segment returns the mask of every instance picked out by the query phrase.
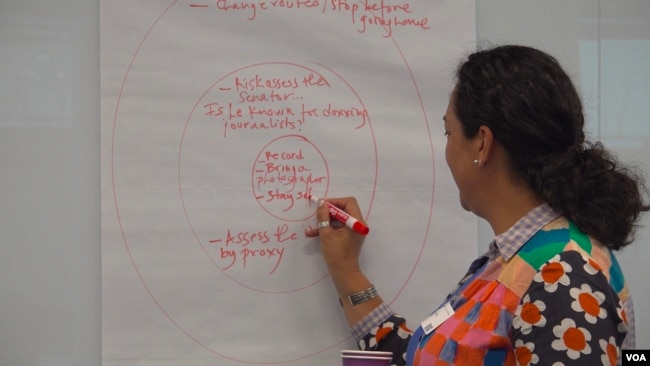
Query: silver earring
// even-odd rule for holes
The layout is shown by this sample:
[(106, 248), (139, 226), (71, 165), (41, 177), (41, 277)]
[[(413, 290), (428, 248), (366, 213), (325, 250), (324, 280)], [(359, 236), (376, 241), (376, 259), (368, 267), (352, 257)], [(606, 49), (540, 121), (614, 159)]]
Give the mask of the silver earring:
[(473, 165), (474, 166), (479, 166), (481, 165), (481, 161), (479, 159), (475, 159), (475, 161), (474, 159), (472, 163)]

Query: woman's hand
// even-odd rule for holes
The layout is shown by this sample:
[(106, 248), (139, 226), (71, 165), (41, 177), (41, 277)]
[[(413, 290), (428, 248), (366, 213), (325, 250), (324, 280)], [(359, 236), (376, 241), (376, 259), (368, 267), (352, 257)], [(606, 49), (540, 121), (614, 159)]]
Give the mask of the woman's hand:
[[(330, 218), (328, 207), (321, 202), (316, 213), (317, 222), (330, 222), (329, 226), (322, 228), (310, 228), (305, 231), (305, 236), (312, 237), (320, 236), (321, 249), (325, 261), (332, 275), (344, 275), (352, 273), (360, 272), (359, 265), (359, 256), (365, 236), (359, 234), (348, 228), (339, 222)], [(328, 198), (326, 201), (336, 206), (344, 211), (351, 216), (365, 223), (362, 216), (360, 209), (354, 197), (346, 197), (342, 198)]]
[[(355, 306), (348, 301), (348, 296), (370, 288), (371, 283), (361, 271), (359, 264), (359, 257), (365, 236), (354, 231), (337, 221), (330, 219), (329, 211), (327, 205), (321, 202), (316, 213), (317, 222), (331, 222), (328, 226), (320, 228), (310, 228), (305, 231), (306, 237), (320, 237), (321, 249), (323, 256), (338, 294), (346, 319), (351, 327), (362, 319), (383, 302), (382, 298), (378, 296)], [(351, 197), (343, 198), (330, 198), (326, 201), (341, 209), (361, 222), (365, 223), (355, 198)]]

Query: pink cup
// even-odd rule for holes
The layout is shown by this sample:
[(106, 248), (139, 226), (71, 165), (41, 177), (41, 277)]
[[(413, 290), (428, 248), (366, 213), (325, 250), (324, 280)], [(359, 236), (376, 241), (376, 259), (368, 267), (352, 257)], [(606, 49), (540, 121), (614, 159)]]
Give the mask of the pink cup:
[(343, 350), (341, 353), (342, 362), (342, 366), (390, 366), (390, 362), (392, 358), (392, 352), (366, 351)]

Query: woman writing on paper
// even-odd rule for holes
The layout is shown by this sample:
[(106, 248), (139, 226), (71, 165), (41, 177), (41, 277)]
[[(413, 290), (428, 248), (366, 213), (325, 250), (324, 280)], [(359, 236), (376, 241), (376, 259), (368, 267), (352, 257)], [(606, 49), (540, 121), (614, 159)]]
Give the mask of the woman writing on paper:
[[(613, 253), (632, 242), (636, 223), (642, 213), (650, 209), (644, 197), (647, 192), (641, 177), (622, 167), (600, 144), (585, 141), (582, 105), (574, 85), (555, 59), (546, 53), (525, 46), (502, 46), (472, 54), (459, 66), (444, 121), (446, 139), (446, 160), (459, 191), (461, 206), (487, 221), (496, 235), (487, 252), (472, 263), (467, 274), (441, 304), (432, 304), (433, 315), (414, 331), (407, 327), (406, 320), (385, 304), (359, 266), (359, 257), (364, 237), (344, 227), (332, 227), (326, 205), (320, 205), (317, 211), (318, 228), (305, 231), (309, 237), (320, 236), (323, 256), (360, 349), (393, 351), (393, 365), (523, 365), (616, 364), (621, 357), (621, 348), (634, 348), (634, 316), (631, 298), (622, 273)], [(360, 210), (354, 198), (328, 198), (328, 202), (363, 221)]]

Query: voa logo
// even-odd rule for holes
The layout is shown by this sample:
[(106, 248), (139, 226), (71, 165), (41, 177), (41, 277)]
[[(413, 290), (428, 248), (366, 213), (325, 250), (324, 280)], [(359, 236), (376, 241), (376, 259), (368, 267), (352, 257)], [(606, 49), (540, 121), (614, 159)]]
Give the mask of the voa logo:
[(639, 354), (633, 353), (635, 354), (626, 354), (626, 360), (635, 362), (646, 361), (645, 355), (643, 354)]
[(650, 350), (623, 350), (623, 361), (622, 359), (624, 365), (641, 364), (647, 364), (647, 361), (650, 360)]

